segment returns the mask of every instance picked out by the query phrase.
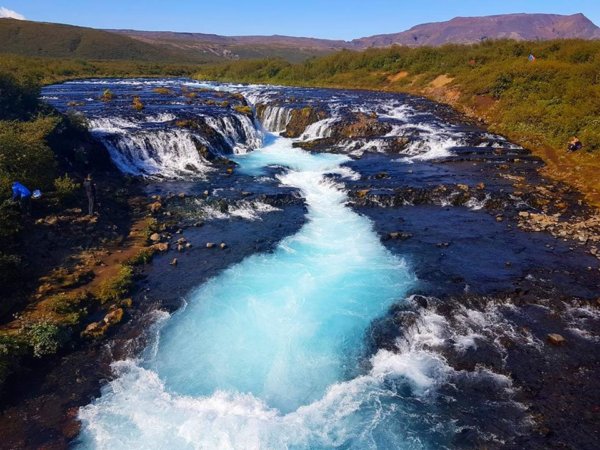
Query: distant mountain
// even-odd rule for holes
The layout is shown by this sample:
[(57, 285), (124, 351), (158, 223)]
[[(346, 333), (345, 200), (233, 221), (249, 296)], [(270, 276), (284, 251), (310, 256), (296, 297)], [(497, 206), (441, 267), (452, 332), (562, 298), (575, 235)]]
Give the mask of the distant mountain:
[(600, 29), (586, 17), (582, 14), (569, 15), (535, 14), (509, 14), (481, 17), (458, 17), (445, 22), (422, 24), (400, 33), (378, 35), (354, 40), (353, 43), (360, 48), (371, 47), (384, 47), (396, 44), (410, 46), (437, 46), (450, 43), (465, 44), (475, 43), (488, 39), (539, 40), (546, 40), (566, 38), (600, 39)]
[(418, 25), (405, 32), (378, 35), (347, 41), (285, 36), (225, 36), (210, 34), (161, 31), (102, 30), (64, 25), (5, 19), (0, 19), (0, 51), (35, 56), (68, 57), (87, 59), (118, 59), (160, 61), (201, 62), (272, 57), (280, 57), (294, 62), (344, 49), (361, 50), (372, 47), (385, 47), (393, 45), (420, 46), (437, 46), (449, 43), (467, 44), (480, 42), (487, 39), (544, 40), (565, 38), (600, 39), (600, 29), (582, 14), (569, 15), (535, 14), (510, 14), (482, 17), (458, 17), (448, 21)]
[(94, 29), (67, 25), (18, 20), (7, 18), (0, 18), (0, 53), (10, 53), (31, 56), (41, 56), (63, 58), (75, 58), (95, 60), (132, 60), (155, 61), (182, 61), (199, 62), (203, 59), (198, 55), (180, 52), (173, 48), (163, 48), (122, 35)]
[(300, 61), (312, 56), (317, 56), (352, 46), (349, 42), (333, 40), (299, 37), (281, 36), (277, 35), (269, 36), (225, 36), (212, 34), (159, 31), (112, 30), (106, 30), (148, 43), (166, 48), (172, 48), (192, 54), (210, 55), (227, 59), (246, 59), (272, 57), (281, 57), (291, 61)]
[(437, 46), (449, 43), (467, 44), (480, 42), (487, 39), (540, 40), (566, 38), (600, 39), (600, 29), (582, 14), (569, 15), (535, 14), (509, 14), (483, 17), (458, 17), (446, 22), (433, 23), (418, 25), (407, 31), (393, 34), (384, 34), (347, 41), (284, 36), (223, 36), (210, 34), (165, 32), (150, 32), (127, 30), (112, 30), (110, 31), (136, 39), (140, 41), (191, 52), (198, 52), (229, 59), (242, 59), (278, 56), (294, 61), (343, 49), (361, 50), (371, 47), (385, 47), (393, 45), (420, 46)]

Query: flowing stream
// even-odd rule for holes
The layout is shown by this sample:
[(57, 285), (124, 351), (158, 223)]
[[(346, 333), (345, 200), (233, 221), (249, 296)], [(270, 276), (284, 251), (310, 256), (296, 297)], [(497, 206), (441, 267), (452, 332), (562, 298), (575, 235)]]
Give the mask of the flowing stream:
[[(500, 137), (461, 123), (424, 100), (395, 94), (197, 82), (189, 80), (113, 80), (74, 81), (44, 88), (45, 98), (62, 111), (80, 114), (122, 173), (149, 179), (148, 193), (163, 195), (194, 247), (181, 253), (178, 268), (167, 266), (174, 252), (159, 256), (148, 277), (149, 300), (167, 307), (183, 295), (185, 306), (172, 314), (158, 311), (143, 354), (113, 363), (113, 378), (103, 386), (100, 396), (79, 411), (82, 428), (73, 445), (82, 449), (438, 449), (512, 446), (531, 424), (509, 366), (526, 378), (531, 355), (545, 356), (544, 330), (534, 334), (529, 312), (506, 300), (480, 297), (513, 287), (513, 280), (536, 280), (538, 267), (567, 264), (580, 274), (589, 263), (564, 249), (551, 256), (548, 241), (518, 233), (503, 221), (489, 215), (497, 208), (504, 213), (529, 208), (496, 168), (503, 161), (516, 166), (513, 173), (531, 177), (538, 164), (524, 150)], [(226, 251), (203, 249), (206, 240), (232, 244)], [(131, 108), (132, 95), (140, 96), (145, 106), (141, 112)], [(108, 86), (116, 97), (110, 103), (97, 99)], [(307, 208), (301, 229), (302, 200)], [(173, 248), (181, 235), (168, 237)], [(185, 196), (169, 195), (174, 188)], [(576, 278), (568, 285), (580, 289)], [(191, 227), (203, 220), (205, 227)]]
[(386, 419), (399, 413), (393, 389), (386, 386), (387, 380), (404, 374), (417, 389), (425, 390), (432, 380), (418, 368), (418, 360), (408, 366), (403, 356), (381, 350), (368, 362), (363, 344), (370, 323), (385, 312), (394, 302), (401, 301), (415, 280), (405, 262), (384, 249), (368, 220), (346, 208), (344, 189), (325, 175), (353, 176), (339, 165), (346, 161), (346, 156), (314, 155), (291, 147), (291, 140), (273, 137), (262, 149), (237, 158), (245, 172), (259, 176), (263, 167), (274, 165), (289, 168), (280, 178), (281, 183), (301, 189), (308, 206), (308, 222), (297, 234), (284, 240), (272, 254), (253, 255), (197, 289), (189, 298), (188, 306), (163, 322), (153, 347), (138, 361), (117, 362), (118, 377), (104, 388), (102, 396), (80, 412), (85, 427), (78, 448), (324, 448), (342, 445), (346, 448), (388, 447), (400, 448), (411, 439), (385, 426)]

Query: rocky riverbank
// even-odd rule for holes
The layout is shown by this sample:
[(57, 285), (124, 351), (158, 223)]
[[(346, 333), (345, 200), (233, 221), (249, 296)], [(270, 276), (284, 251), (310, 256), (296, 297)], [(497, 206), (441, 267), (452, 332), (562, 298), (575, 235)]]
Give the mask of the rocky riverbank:
[[(539, 175), (544, 162), (523, 148), (487, 131), (449, 108), (420, 98), (372, 92), (256, 87), (225, 87), (234, 93), (223, 93), (204, 86), (184, 86), (144, 80), (111, 85), (122, 103), (78, 106), (96, 128), (96, 135), (126, 170), (149, 174), (164, 166), (170, 176), (134, 182), (99, 180), (103, 190), (100, 217), (84, 217), (77, 208), (37, 217), (39, 251), (55, 256), (61, 254), (69, 264), (47, 259), (48, 271), (36, 289), (30, 310), (4, 326), (17, 331), (28, 317), (41, 318), (48, 312), (72, 319), (70, 339), (53, 359), (32, 359), (29, 371), (14, 380), (1, 408), (0, 429), (7, 444), (15, 448), (65, 448), (79, 432), (76, 411), (97, 395), (105, 380), (112, 377), (110, 362), (135, 355), (146, 345), (156, 323), (181, 307), (191, 290), (251, 254), (271, 251), (283, 238), (297, 232), (306, 221), (306, 208), (298, 191), (280, 185), (281, 167), (273, 166), (256, 176), (239, 170), (235, 159), (263, 139), (259, 123), (269, 131), (295, 138), (294, 146), (318, 153), (340, 153), (349, 157), (340, 174), (330, 176), (330, 182), (342, 184), (352, 209), (370, 218), (385, 247), (408, 262), (420, 281), (407, 300), (403, 299), (373, 325), (366, 338), (370, 351), (363, 364), (379, 349), (400, 353), (417, 347), (446, 361), (452, 372), (434, 402), (442, 420), (456, 424), (455, 447), (526, 448), (557, 446), (585, 448), (594, 444), (598, 427), (594, 412), (600, 364), (593, 351), (600, 335), (598, 236), (598, 213), (572, 188)], [(74, 84), (72, 95), (60, 94), (59, 105), (85, 100), (99, 86)], [(130, 89), (145, 106), (145, 111), (130, 111)], [(459, 406), (444, 403), (444, 398), (461, 398)], [(582, 417), (576, 427), (570, 417)]]

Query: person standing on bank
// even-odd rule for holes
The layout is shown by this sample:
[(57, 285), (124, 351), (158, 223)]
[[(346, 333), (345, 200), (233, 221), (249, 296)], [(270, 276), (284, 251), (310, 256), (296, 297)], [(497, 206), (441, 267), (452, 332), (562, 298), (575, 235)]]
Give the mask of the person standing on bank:
[(93, 216), (96, 203), (96, 185), (94, 182), (91, 174), (88, 174), (83, 183), (87, 198), (88, 202), (88, 215)]

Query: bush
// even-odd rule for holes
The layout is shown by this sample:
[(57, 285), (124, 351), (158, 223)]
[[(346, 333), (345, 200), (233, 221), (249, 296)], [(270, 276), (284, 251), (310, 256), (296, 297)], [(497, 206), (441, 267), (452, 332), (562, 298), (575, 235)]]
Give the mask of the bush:
[(0, 122), (0, 190), (0, 198), (9, 196), (11, 183), (16, 180), (20, 181), (31, 189), (48, 189), (52, 184), (56, 167), (54, 155), (46, 142), (47, 136), (52, 132), (59, 121), (57, 117), (44, 117), (28, 122)]
[(65, 330), (57, 325), (46, 320), (27, 324), (23, 327), (22, 332), (32, 350), (34, 357), (39, 358), (57, 353), (67, 340), (68, 336)]
[(0, 73), (0, 120), (24, 120), (28, 119), (38, 110), (39, 104), (39, 86), (29, 77), (24, 78), (22, 81), (18, 81), (12, 74), (6, 73)]
[(0, 336), (0, 387), (9, 375), (15, 371), (18, 366), (20, 357), (26, 353), (26, 349), (21, 339), (17, 336), (2, 333)]
[(106, 89), (100, 98), (100, 100), (107, 102), (112, 101), (115, 97), (115, 96), (110, 89)]
[(62, 177), (59, 177), (54, 180), (54, 187), (57, 195), (61, 201), (68, 201), (73, 199), (76, 195), (81, 187), (81, 185), (68, 176), (70, 175), (66, 174)]
[(134, 96), (133, 99), (132, 105), (135, 110), (140, 111), (144, 109), (144, 105), (142, 102), (140, 97), (138, 96)]

